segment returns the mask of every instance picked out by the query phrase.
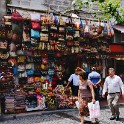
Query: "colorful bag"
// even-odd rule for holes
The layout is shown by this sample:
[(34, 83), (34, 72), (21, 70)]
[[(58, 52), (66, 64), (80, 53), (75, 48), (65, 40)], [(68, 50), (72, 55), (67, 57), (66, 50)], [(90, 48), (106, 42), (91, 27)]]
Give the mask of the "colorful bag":
[(34, 83), (34, 77), (28, 77), (27, 80), (28, 83)]
[(3, 49), (7, 49), (7, 47), (8, 43), (6, 42), (2, 42), (1, 40), (0, 44), (0, 48)]
[(29, 76), (30, 76), (34, 74), (34, 70), (32, 69), (30, 69), (26, 71), (28, 77)]
[(41, 31), (40, 36), (40, 41), (44, 41), (48, 42), (48, 37), (49, 35), (45, 33), (42, 33)]
[(11, 17), (12, 21), (23, 21), (24, 20), (22, 16), (21, 16), (19, 12), (15, 11), (17, 10), (15, 8), (14, 11), (12, 13), (12, 19)]
[(44, 70), (48, 70), (49, 67), (48, 64), (41, 64), (41, 69)]
[(31, 37), (34, 38), (40, 38), (40, 32), (35, 30), (31, 29)]
[(12, 42), (10, 45), (10, 52), (15, 52), (16, 50), (16, 45)]
[(61, 16), (60, 15), (59, 22), (60, 25), (65, 25), (65, 23)]
[(39, 30), (41, 29), (40, 23), (38, 22), (32, 21), (31, 23), (32, 29)]
[(24, 54), (27, 56), (32, 56), (33, 55), (32, 51), (26, 50), (25, 49)]
[(42, 64), (48, 64), (48, 58), (42, 58)]
[(17, 50), (17, 55), (24, 55), (24, 51), (22, 50)]
[(55, 70), (51, 68), (48, 70), (48, 75), (51, 76), (53, 76), (55, 74)]
[(31, 69), (32, 68), (32, 64), (28, 63), (30, 64), (26, 64), (26, 69)]
[(23, 41), (26, 42), (30, 42), (30, 36), (29, 32), (27, 32), (23, 31)]

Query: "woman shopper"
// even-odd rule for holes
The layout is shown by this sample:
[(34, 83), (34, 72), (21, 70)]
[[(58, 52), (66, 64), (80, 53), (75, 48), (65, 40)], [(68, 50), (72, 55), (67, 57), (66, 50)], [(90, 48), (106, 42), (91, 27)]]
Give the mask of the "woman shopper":
[(84, 124), (84, 116), (89, 116), (88, 103), (89, 102), (93, 101), (91, 102), (95, 103), (95, 98), (92, 82), (91, 81), (86, 78), (88, 78), (86, 73), (84, 72), (80, 72), (79, 75), (80, 80), (79, 83), (78, 99), (79, 103), (79, 113), (81, 120), (81, 124)]

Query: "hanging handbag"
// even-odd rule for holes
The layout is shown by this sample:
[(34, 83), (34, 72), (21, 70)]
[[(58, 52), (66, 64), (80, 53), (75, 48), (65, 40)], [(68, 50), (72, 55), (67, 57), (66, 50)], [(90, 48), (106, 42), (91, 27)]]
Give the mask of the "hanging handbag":
[(27, 32), (23, 31), (23, 41), (26, 42), (30, 42), (30, 36), (29, 32)]
[(12, 13), (12, 19), (11, 17), (12, 21), (23, 21), (24, 20), (22, 16), (21, 16), (19, 12), (15, 11), (17, 10), (15, 8), (14, 11)]
[(8, 43), (6, 42), (2, 42), (1, 40), (0, 44), (0, 48), (3, 49), (7, 49), (7, 47)]
[(41, 29), (40, 23), (38, 22), (32, 21), (31, 23), (32, 29), (39, 30)]
[(16, 45), (12, 42), (11, 41), (10, 48), (10, 52), (16, 52)]
[(48, 64), (41, 64), (41, 69), (44, 70), (48, 70), (48, 66), (49, 68)]
[(11, 66), (13, 66), (17, 65), (17, 63), (16, 59), (12, 58), (10, 58), (9, 60), (8, 58), (8, 63), (11, 63)]
[(51, 68), (48, 70), (48, 75), (51, 76), (53, 76), (55, 74), (55, 70)]
[(59, 25), (65, 25), (65, 23), (61, 16), (60, 15), (59, 21)]
[(42, 63), (44, 64), (48, 64), (48, 58), (42, 58)]
[(28, 77), (29, 76), (30, 76), (34, 74), (34, 70), (32, 69), (30, 69), (26, 71)]
[(48, 42), (48, 38), (49, 34), (43, 33), (41, 31), (40, 36), (40, 41), (44, 41)]
[(26, 69), (31, 69), (32, 68), (32, 64), (30, 63), (28, 64), (26, 64)]
[(28, 76), (27, 81), (29, 84), (31, 83), (34, 83), (34, 77), (29, 77)]
[(24, 55), (24, 51), (22, 50), (17, 50), (17, 55)]
[(25, 65), (19, 65), (17, 70), (19, 71), (17, 72), (24, 72), (25, 70)]
[(31, 37), (34, 38), (40, 38), (40, 32), (35, 30), (31, 29)]
[(26, 50), (25, 49), (24, 54), (27, 56), (32, 56), (33, 55), (32, 51)]

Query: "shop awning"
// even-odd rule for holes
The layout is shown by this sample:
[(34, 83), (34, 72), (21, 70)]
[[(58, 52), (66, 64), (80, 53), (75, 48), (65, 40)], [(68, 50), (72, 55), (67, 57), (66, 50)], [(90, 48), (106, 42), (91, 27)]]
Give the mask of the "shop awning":
[(121, 32), (122, 33), (124, 33), (124, 26), (118, 25), (114, 25), (113, 28)]

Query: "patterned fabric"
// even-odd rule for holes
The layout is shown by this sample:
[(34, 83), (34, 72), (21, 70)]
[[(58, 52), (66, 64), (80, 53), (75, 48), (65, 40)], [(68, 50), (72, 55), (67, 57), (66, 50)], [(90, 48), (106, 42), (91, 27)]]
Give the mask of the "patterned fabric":
[(79, 115), (82, 116), (87, 116), (85, 117), (89, 116), (89, 114), (88, 103), (92, 101), (92, 98), (83, 98), (79, 103)]

